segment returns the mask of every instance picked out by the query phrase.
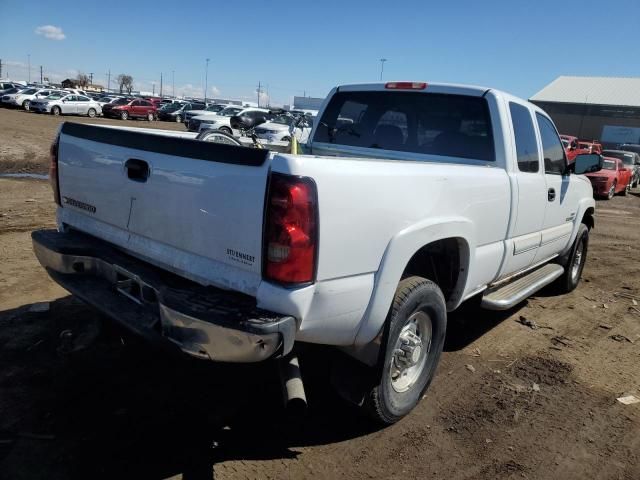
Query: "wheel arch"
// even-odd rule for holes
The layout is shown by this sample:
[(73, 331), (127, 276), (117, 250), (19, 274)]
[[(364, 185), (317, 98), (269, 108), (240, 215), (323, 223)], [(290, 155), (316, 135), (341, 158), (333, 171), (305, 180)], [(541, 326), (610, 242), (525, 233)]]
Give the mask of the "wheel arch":
[[(402, 231), (392, 238), (387, 247), (376, 275), (372, 294), (355, 339), (355, 345), (364, 345), (374, 340), (381, 331), (394, 297), (397, 286), (401, 279), (409, 275), (427, 276), (434, 271), (430, 260), (436, 260), (438, 252), (455, 252), (455, 272), (446, 284), (449, 288), (444, 292), (448, 310), (454, 310), (461, 302), (473, 263), (475, 239), (475, 228), (470, 220), (463, 218), (440, 218), (417, 224)], [(434, 277), (429, 280), (439, 283)], [(453, 260), (445, 257), (446, 261)]]

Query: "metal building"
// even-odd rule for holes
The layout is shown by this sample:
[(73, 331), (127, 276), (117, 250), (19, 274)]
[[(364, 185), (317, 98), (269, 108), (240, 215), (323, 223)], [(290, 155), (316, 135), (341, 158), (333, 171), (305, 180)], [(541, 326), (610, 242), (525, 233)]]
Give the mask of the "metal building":
[(581, 139), (598, 140), (607, 145), (623, 143), (640, 143), (640, 78), (592, 77), (560, 76), (529, 99), (530, 101), (542, 108), (552, 117), (561, 134), (573, 135)]

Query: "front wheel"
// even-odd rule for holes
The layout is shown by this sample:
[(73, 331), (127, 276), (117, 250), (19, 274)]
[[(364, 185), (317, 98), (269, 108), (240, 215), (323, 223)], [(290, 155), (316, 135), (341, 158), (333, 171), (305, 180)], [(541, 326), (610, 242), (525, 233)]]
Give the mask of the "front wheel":
[(30, 109), (30, 102), (29, 100), (25, 100), (22, 104), (22, 107), (25, 109), (23, 110), (29, 111)]
[(610, 200), (615, 196), (616, 183), (614, 182), (609, 190), (607, 194), (607, 199)]
[(52, 115), (56, 116), (60, 116), (61, 115), (61, 111), (60, 107), (56, 106), (54, 106), (51, 110)]
[(571, 292), (578, 286), (586, 260), (589, 240), (589, 229), (584, 223), (580, 225), (576, 238), (568, 256), (564, 258), (564, 262), (558, 262), (564, 266), (565, 270), (562, 276), (555, 281), (555, 285), (557, 293), (564, 294)]
[(421, 277), (413, 276), (402, 280), (398, 286), (391, 310), (387, 319), (386, 345), (377, 384), (368, 393), (364, 406), (371, 417), (383, 424), (393, 424), (409, 413), (418, 403), (432, 380), (443, 349), (447, 320), (445, 299), (439, 287), (431, 281)]
[(176, 123), (180, 123), (182, 122), (182, 118), (181, 115), (176, 115), (175, 119)]
[(129, 115), (127, 111), (122, 111), (120, 114), (120, 118), (123, 120), (127, 120), (129, 117)]
[(97, 112), (96, 111), (94, 108), (90, 108), (87, 113), (88, 117), (92, 118), (96, 117)]

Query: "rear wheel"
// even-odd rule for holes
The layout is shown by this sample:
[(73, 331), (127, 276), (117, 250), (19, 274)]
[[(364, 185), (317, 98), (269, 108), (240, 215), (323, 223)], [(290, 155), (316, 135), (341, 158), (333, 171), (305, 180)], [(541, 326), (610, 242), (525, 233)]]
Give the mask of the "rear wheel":
[(180, 123), (182, 122), (182, 118), (181, 115), (176, 115), (175, 119), (176, 123)]
[(607, 194), (607, 199), (610, 200), (615, 196), (616, 182), (613, 182), (613, 183)]
[(54, 106), (51, 110), (52, 115), (57, 116), (61, 115), (61, 111), (60, 107), (56, 106)]
[(120, 114), (120, 118), (123, 120), (127, 120), (129, 117), (129, 115), (127, 111), (122, 111)]
[(29, 111), (30, 109), (30, 102), (29, 100), (25, 100), (22, 104), (22, 107), (25, 109), (23, 110)]
[(97, 113), (95, 109), (94, 108), (90, 108), (87, 113), (88, 117), (93, 118), (95, 117)]
[(446, 304), (442, 292), (436, 284), (422, 277), (413, 276), (405, 279), (399, 283), (387, 321), (386, 345), (377, 384), (370, 390), (365, 401), (364, 407), (375, 420), (384, 424), (393, 424), (409, 413), (418, 403), (433, 378), (443, 348), (446, 329)]
[(224, 126), (219, 129), (219, 130), (229, 135), (232, 135), (232, 132), (230, 128)]

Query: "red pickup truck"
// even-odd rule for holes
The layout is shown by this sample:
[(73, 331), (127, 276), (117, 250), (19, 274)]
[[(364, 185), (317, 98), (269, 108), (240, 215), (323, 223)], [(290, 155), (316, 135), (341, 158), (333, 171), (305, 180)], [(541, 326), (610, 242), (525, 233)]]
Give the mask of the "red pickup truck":
[(113, 103), (107, 104), (103, 106), (102, 112), (105, 117), (119, 118), (123, 120), (126, 120), (130, 118), (145, 118), (150, 121), (156, 120), (157, 109), (152, 103), (142, 99), (127, 99), (123, 98)]
[(580, 154), (586, 154), (590, 153), (589, 148), (582, 148), (579, 141), (577, 137), (568, 135), (560, 135), (560, 137), (564, 147), (568, 162), (571, 163), (574, 161), (576, 156)]

